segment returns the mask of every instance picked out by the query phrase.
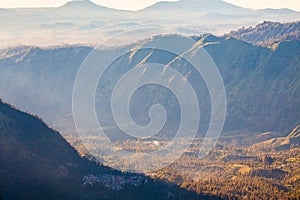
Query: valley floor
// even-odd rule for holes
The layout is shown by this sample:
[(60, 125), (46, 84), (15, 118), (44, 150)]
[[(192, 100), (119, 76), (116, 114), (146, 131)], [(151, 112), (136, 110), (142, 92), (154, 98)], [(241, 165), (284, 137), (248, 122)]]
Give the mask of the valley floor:
[[(183, 188), (203, 194), (215, 195), (219, 197), (231, 199), (299, 199), (300, 195), (300, 147), (296, 145), (292, 145), (288, 148), (278, 149), (278, 145), (275, 146), (267, 143), (260, 143), (245, 147), (233, 145), (226, 142), (219, 142), (214, 149), (209, 155), (203, 158), (197, 157), (202, 140), (195, 140), (190, 149), (179, 159), (172, 164), (158, 171), (145, 174), (152, 178), (175, 184)], [(145, 141), (127, 141), (119, 144), (120, 148), (139, 152), (144, 151), (154, 150), (157, 142)], [(84, 149), (77, 138), (67, 138), (75, 147), (84, 154)], [(89, 144), (94, 147), (97, 143), (97, 138), (85, 138), (85, 145)], [(126, 169), (126, 163), (114, 163), (118, 165), (122, 164)], [(160, 145), (164, 145), (164, 141), (160, 140)]]

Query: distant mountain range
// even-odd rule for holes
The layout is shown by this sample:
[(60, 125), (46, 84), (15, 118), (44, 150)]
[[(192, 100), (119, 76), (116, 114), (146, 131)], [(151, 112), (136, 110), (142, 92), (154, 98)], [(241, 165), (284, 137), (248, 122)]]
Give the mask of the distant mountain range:
[[(144, 27), (156, 29), (162, 29), (157, 34), (166, 30), (170, 33), (179, 32), (183, 34), (196, 35), (204, 33), (212, 33), (221, 35), (235, 29), (245, 26), (253, 26), (263, 21), (271, 21), (288, 22), (300, 20), (300, 13), (286, 9), (271, 9), (255, 10), (243, 8), (227, 3), (221, 0), (183, 0), (172, 2), (159, 2), (147, 8), (136, 11), (126, 11), (113, 9), (97, 5), (90, 1), (71, 1), (59, 7), (53, 8), (32, 8), (4, 9), (0, 10), (0, 17), (6, 20), (1, 20), (0, 25), (1, 26), (0, 35), (3, 41), (0, 45), (3, 47), (21, 45), (32, 45), (43, 46), (67, 44), (72, 45), (76, 44), (95, 45), (99, 42), (123, 31), (135, 29), (140, 29)], [(141, 31), (141, 38), (143, 35), (143, 31)]]
[(226, 35), (254, 44), (255, 45), (267, 46), (271, 46), (282, 41), (289, 40), (300, 40), (300, 22), (283, 23), (266, 21), (254, 27), (244, 28), (240, 29), (237, 31), (233, 31)]

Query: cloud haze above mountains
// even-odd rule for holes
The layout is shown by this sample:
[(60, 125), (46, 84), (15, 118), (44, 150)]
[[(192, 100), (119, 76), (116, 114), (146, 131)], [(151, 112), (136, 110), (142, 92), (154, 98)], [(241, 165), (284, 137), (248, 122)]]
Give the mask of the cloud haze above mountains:
[[(226, 2), (234, 4), (243, 7), (255, 9), (274, 8), (287, 8), (295, 10), (300, 11), (300, 2), (297, 0), (266, 0), (262, 1), (256, 0), (226, 0)], [(136, 0), (129, 0), (125, 1), (121, 0), (93, 0), (96, 4), (105, 6), (113, 8), (129, 10), (136, 10), (145, 8), (158, 2), (157, 0), (142, 0), (144, 1)], [(54, 0), (50, 1), (44, 0), (30, 0), (26, 1), (20, 0), (4, 0), (0, 2), (0, 7), (3, 8), (26, 7), (55, 7), (60, 6), (69, 1), (67, 0)], [(167, 0), (170, 1), (177, 1), (175, 0)]]

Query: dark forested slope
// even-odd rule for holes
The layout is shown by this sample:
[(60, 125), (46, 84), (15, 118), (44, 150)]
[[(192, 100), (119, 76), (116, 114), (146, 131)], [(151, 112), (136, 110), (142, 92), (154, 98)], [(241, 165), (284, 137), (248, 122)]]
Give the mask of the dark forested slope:
[(149, 180), (137, 187), (130, 186), (126, 186), (126, 189), (117, 191), (112, 188), (106, 187), (100, 183), (96, 183), (93, 185), (84, 185), (83, 177), (92, 174), (96, 176), (103, 174), (112, 175), (121, 177), (138, 176), (134, 174), (123, 173), (97, 164), (87, 159), (80, 157), (76, 150), (67, 143), (59, 133), (51, 129), (39, 119), (33, 116), (15, 109), (9, 105), (0, 101), (0, 200), (21, 199), (36, 199), (40, 200), (47, 199), (137, 199), (167, 199), (171, 194), (174, 199), (198, 199), (215, 198), (199, 195), (185, 190), (173, 185), (157, 181), (145, 177), (143, 178)]

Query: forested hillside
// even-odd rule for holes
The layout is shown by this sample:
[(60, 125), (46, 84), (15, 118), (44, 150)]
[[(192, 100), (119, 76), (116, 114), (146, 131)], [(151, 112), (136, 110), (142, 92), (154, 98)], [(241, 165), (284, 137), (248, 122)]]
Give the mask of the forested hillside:
[[(1, 101), (0, 104), (0, 199), (6, 200), (25, 199), (49, 200), (66, 199), (139, 199), (169, 199), (170, 194), (175, 199), (206, 199), (217, 198), (210, 196), (197, 195), (193, 192), (189, 192), (174, 185), (158, 181), (154, 181), (150, 178), (137, 174), (123, 173), (101, 165), (90, 159), (80, 157), (77, 151), (67, 143), (59, 133), (51, 129), (41, 120), (31, 115), (20, 111)], [(119, 182), (113, 182), (108, 185), (105, 181), (113, 181), (116, 179), (122, 179), (127, 180), (125, 184), (119, 185)], [(110, 180), (98, 180), (94, 177), (105, 177)], [(134, 185), (130, 182), (137, 179), (141, 180)]]
[(267, 46), (271, 46), (274, 44), (284, 41), (296, 40), (300, 40), (300, 22), (296, 22), (282, 23), (278, 22), (264, 21), (265, 22), (261, 23), (256, 26), (252, 26), (247, 28), (243, 27), (237, 31), (233, 31), (228, 34), (228, 35), (237, 39), (243, 40), (252, 44), (256, 45)]

